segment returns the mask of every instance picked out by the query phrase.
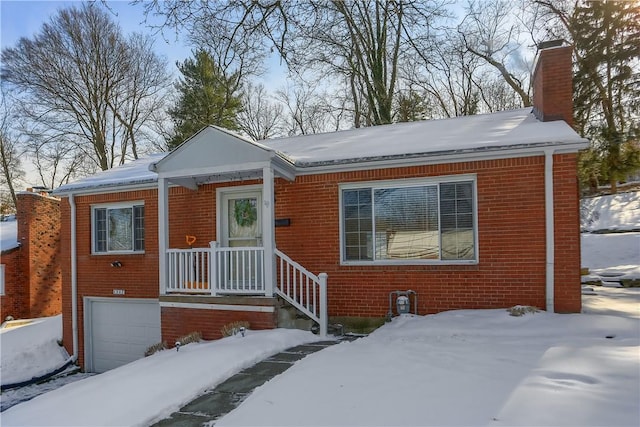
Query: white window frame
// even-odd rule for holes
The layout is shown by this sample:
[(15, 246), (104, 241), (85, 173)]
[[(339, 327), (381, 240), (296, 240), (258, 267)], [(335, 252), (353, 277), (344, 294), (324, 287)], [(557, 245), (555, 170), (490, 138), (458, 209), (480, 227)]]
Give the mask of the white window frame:
[[(477, 174), (472, 174), (442, 176), (423, 178), (414, 178), (391, 180), (369, 181), (342, 183), (338, 185), (339, 197), (339, 227), (340, 265), (411, 265), (474, 265), (479, 263), (478, 227), (477, 188)], [(373, 260), (346, 260), (344, 234), (344, 221), (343, 190), (369, 188), (376, 189), (409, 187), (437, 185), (444, 183), (455, 183), (457, 182), (471, 182), (473, 193), (473, 219), (474, 259), (465, 260), (437, 259), (395, 259)], [(375, 209), (375, 200), (372, 200), (372, 209)]]
[[(133, 250), (126, 250), (112, 251), (108, 250), (108, 240), (107, 243), (107, 251), (96, 252), (96, 236), (97, 232), (96, 227), (96, 209), (114, 209), (131, 208), (133, 213), (133, 208), (136, 206), (141, 206), (145, 207), (145, 204), (143, 200), (138, 200), (136, 201), (132, 201), (91, 205), (91, 255), (98, 255), (129, 254), (144, 254), (146, 250), (135, 250), (135, 216), (133, 216), (132, 233), (132, 244)], [(145, 245), (146, 243), (146, 223), (145, 225)], [(109, 234), (107, 229), (107, 240)], [(145, 210), (145, 217), (146, 215), (146, 208)]]
[(0, 295), (5, 295), (5, 264), (0, 264)]

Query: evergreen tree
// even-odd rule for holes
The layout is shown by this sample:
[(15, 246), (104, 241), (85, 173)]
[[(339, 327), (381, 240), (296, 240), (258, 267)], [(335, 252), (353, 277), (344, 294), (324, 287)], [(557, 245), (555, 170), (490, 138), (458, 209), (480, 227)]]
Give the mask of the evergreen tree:
[(173, 149), (204, 127), (210, 125), (214, 125), (233, 130), (239, 130), (237, 117), (241, 109), (240, 81), (237, 73), (227, 75), (215, 62), (211, 55), (205, 50), (194, 51), (194, 59), (188, 58), (182, 63), (176, 64), (183, 77), (175, 84), (179, 97), (176, 107), (168, 111), (174, 123), (174, 135), (166, 141), (169, 149)]
[[(576, 72), (574, 76), (574, 100), (575, 122), (579, 132), (592, 140), (592, 153), (583, 157), (591, 160), (591, 172), (598, 170), (601, 179), (608, 180), (615, 194), (617, 182), (640, 168), (638, 146), (640, 107), (640, 2), (610, 1), (579, 1), (571, 14), (563, 13), (551, 2), (542, 2), (560, 17), (564, 23), (573, 41), (576, 59)], [(599, 167), (592, 163), (595, 154)], [(591, 181), (594, 173), (585, 173)]]

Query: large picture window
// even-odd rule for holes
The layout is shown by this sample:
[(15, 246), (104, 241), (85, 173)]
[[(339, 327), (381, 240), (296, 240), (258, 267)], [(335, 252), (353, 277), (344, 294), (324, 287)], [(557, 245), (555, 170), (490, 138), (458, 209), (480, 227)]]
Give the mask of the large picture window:
[(93, 253), (126, 252), (140, 252), (144, 251), (144, 204), (132, 204), (120, 205), (100, 206), (93, 207)]
[(474, 180), (435, 180), (373, 183), (361, 186), (346, 185), (341, 188), (342, 212), (342, 257), (344, 262), (386, 262), (403, 261), (427, 262), (453, 261), (468, 262), (476, 260), (476, 243), (474, 201)]

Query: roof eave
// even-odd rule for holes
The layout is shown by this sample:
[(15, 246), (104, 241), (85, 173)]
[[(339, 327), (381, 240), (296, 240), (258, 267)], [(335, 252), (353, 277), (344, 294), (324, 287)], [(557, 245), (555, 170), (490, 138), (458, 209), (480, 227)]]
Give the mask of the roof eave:
[(564, 142), (550, 142), (507, 146), (489, 147), (456, 150), (372, 157), (321, 162), (296, 162), (296, 168), (301, 175), (316, 174), (326, 172), (333, 172), (394, 167), (410, 166), (421, 164), (453, 163), (462, 161), (481, 160), (488, 160), (512, 157), (524, 157), (543, 154), (550, 149), (557, 154), (576, 152), (588, 148), (590, 142), (586, 139), (582, 139), (568, 143)]

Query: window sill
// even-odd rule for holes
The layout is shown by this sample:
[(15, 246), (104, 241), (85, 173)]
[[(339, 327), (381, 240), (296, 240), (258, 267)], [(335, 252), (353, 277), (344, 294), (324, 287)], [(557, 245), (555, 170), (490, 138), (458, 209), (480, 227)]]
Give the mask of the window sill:
[(341, 261), (339, 266), (366, 266), (370, 267), (385, 266), (404, 266), (408, 265), (413, 266), (462, 266), (477, 265), (480, 263), (476, 260), (458, 260), (454, 261), (430, 260), (426, 260), (422, 261), (418, 260), (388, 260), (386, 261)]
[(144, 255), (146, 251), (112, 251), (108, 252), (97, 252), (99, 253), (93, 252), (92, 251), (91, 256), (112, 256), (116, 255), (120, 256), (129, 255)]

